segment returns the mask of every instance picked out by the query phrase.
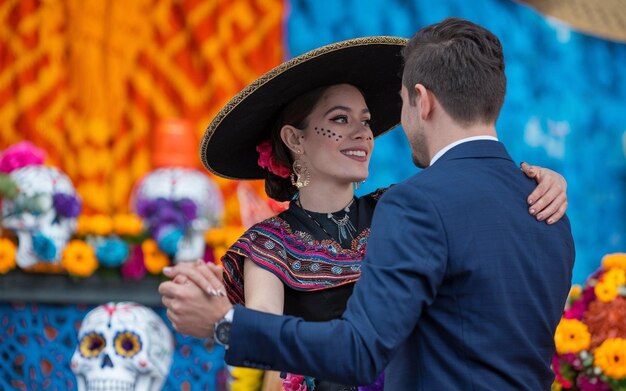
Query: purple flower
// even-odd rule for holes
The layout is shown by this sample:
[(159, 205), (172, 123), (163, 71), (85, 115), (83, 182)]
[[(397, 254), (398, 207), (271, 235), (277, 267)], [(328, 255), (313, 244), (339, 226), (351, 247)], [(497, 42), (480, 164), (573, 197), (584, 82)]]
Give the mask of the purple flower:
[(81, 204), (79, 199), (73, 195), (62, 193), (55, 193), (53, 196), (53, 204), (56, 211), (58, 215), (68, 218), (70, 218), (78, 216), (81, 210)]
[(154, 200), (144, 199), (141, 198), (136, 200), (135, 207), (136, 211), (139, 216), (144, 218), (148, 218), (154, 214), (157, 209)]
[(187, 198), (182, 198), (184, 199), (180, 199), (177, 203), (180, 210), (187, 220), (190, 221), (196, 219), (197, 215), (197, 207), (195, 203), (191, 200)]

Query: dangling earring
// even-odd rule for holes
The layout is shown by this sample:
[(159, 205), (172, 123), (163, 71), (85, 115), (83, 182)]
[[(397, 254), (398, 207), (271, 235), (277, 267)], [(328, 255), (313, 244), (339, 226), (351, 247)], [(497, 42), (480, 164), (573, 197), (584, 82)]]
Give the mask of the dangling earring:
[(360, 182), (353, 182), (353, 190), (357, 191), (360, 185), (361, 184), (365, 183), (365, 180), (364, 180)]
[(305, 187), (310, 183), (310, 179), (309, 175), (308, 170), (304, 164), (298, 159), (293, 162), (292, 169), (292, 173), (290, 177), (292, 185), (293, 185), (299, 189)]

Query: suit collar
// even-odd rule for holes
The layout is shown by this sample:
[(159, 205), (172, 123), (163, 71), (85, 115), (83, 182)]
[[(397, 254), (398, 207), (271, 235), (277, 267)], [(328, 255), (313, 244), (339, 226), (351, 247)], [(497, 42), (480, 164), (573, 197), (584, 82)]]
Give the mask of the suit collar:
[(499, 141), (485, 140), (479, 140), (475, 141), (471, 141), (465, 142), (454, 147), (441, 156), (434, 164), (435, 165), (441, 161), (469, 158), (499, 158), (513, 161), (503, 144)]

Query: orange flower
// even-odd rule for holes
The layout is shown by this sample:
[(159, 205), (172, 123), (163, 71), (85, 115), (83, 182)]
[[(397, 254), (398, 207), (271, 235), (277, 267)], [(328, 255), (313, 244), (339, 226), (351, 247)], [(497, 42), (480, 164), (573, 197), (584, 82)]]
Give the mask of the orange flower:
[(134, 214), (118, 214), (113, 217), (113, 229), (116, 234), (121, 235), (125, 235), (132, 236), (141, 234), (143, 231), (143, 223), (142, 219), (138, 216)]
[(169, 265), (169, 259), (166, 254), (165, 254), (159, 250), (156, 241), (149, 239), (143, 242), (141, 246), (144, 256), (144, 263), (147, 271), (152, 274), (157, 274), (161, 273), (163, 268)]
[(591, 336), (586, 325), (582, 322), (576, 319), (564, 319), (562, 318), (555, 332), (554, 340), (557, 351), (559, 354), (572, 353), (577, 353), (588, 348), (591, 340)]
[(78, 226), (77, 230), (80, 235), (92, 235), (107, 236), (113, 232), (113, 220), (110, 216), (102, 214), (96, 214), (98, 215), (86, 216), (80, 216), (78, 219)]
[(572, 299), (576, 299), (580, 296), (582, 292), (582, 288), (580, 285), (576, 284), (573, 284), (571, 288), (569, 294), (569, 298)]
[(213, 253), (215, 261), (217, 265), (221, 266), (222, 264), (221, 258), (226, 254), (227, 248), (228, 247), (222, 246), (218, 246), (213, 249)]
[(220, 228), (216, 228), (208, 230), (207, 230), (204, 235), (205, 242), (210, 246), (213, 247), (220, 245), (224, 242), (225, 238), (225, 233), (224, 229)]
[(14, 243), (10, 240), (5, 238), (0, 238), (0, 274), (5, 274), (16, 267), (16, 247)]
[(88, 277), (92, 275), (98, 267), (98, 263), (94, 251), (90, 245), (83, 241), (79, 240), (72, 240), (67, 245), (62, 255), (61, 264), (69, 274), (81, 277)]
[(605, 255), (602, 259), (602, 267), (607, 270), (615, 268), (624, 269), (626, 270), (626, 253), (614, 253)]
[(90, 220), (91, 222), (90, 216), (84, 215), (79, 215), (77, 219), (77, 221), (76, 234), (80, 236), (84, 236), (90, 233)]
[(602, 281), (613, 285), (617, 287), (626, 284), (626, 271), (622, 269), (615, 268), (609, 270), (601, 277)]
[(614, 379), (622, 379), (626, 377), (626, 340), (621, 338), (611, 338), (604, 341), (594, 352), (594, 363), (597, 367), (601, 368), (604, 374)]
[(595, 294), (599, 301), (606, 302), (610, 302), (616, 298), (618, 294), (618, 287), (611, 282), (605, 281), (601, 281), (596, 284), (594, 288)]
[(229, 226), (225, 227), (225, 242), (224, 244), (229, 247), (236, 242), (239, 238), (244, 232), (244, 230), (242, 226)]

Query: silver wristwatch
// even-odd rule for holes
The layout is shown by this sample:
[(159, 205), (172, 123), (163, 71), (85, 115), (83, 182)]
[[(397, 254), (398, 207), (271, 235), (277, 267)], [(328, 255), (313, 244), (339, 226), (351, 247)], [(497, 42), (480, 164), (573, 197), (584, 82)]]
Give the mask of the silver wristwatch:
[(234, 313), (234, 308), (230, 308), (227, 312), (222, 319), (218, 320), (215, 324), (214, 329), (214, 341), (223, 346), (227, 349), (229, 344), (230, 331)]

